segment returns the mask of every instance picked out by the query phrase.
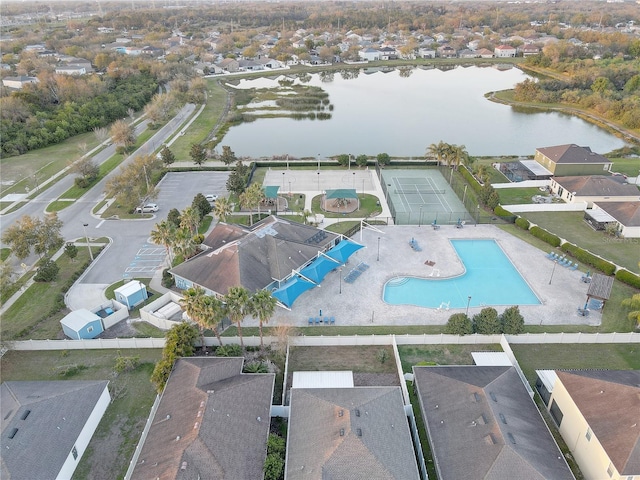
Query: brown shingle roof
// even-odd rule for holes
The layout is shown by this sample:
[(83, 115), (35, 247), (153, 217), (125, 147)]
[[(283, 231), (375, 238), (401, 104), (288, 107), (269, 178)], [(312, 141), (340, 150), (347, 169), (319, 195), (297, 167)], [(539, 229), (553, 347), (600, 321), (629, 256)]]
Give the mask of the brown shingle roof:
[(285, 479), (290, 480), (302, 479), (379, 480), (391, 479), (418, 480), (419, 474), (413, 450), (409, 428), (399, 387), (357, 387), (347, 388), (291, 389), (291, 397)]
[(271, 374), (241, 374), (243, 358), (200, 358), (179, 358), (169, 379), (132, 475), (132, 479), (188, 480), (197, 478), (262, 480), (263, 476), (263, 467), (266, 456), (266, 445), (270, 423), (270, 408), (275, 376)]
[(599, 208), (605, 211), (623, 225), (627, 227), (631, 227), (640, 226), (640, 201), (636, 202), (607, 202), (597, 203)]
[(537, 151), (541, 153), (557, 164), (557, 163), (570, 164), (599, 163), (610, 163), (612, 162), (605, 157), (592, 151), (589, 147), (581, 147), (575, 144), (569, 144), (563, 145), (549, 147), (537, 148)]
[(576, 192), (576, 196), (601, 196), (605, 197), (618, 196), (635, 196), (640, 198), (640, 191), (637, 186), (621, 182), (617, 177), (598, 175), (588, 175), (584, 176), (574, 176), (554, 177), (553, 179), (566, 190), (570, 192)]
[(513, 367), (455, 366), (437, 367), (414, 367), (414, 377), (423, 414), (440, 480), (515, 479), (539, 480), (562, 479), (575, 479), (538, 411)]
[(640, 370), (614, 371), (601, 370), (591, 371), (575, 371), (556, 371), (558, 377), (585, 419), (596, 437), (621, 475), (640, 475)]

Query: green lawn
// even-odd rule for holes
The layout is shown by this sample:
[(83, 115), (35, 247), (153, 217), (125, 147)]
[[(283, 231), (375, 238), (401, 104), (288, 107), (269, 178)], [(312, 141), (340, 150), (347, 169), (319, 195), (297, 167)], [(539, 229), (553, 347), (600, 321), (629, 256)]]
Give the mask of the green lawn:
[[(640, 273), (639, 265), (640, 257), (637, 243), (611, 237), (600, 231), (595, 231), (583, 220), (584, 212), (526, 212), (521, 215), (532, 222), (544, 228), (566, 240), (605, 258), (635, 273)], [(543, 250), (549, 250), (548, 246)]]
[(515, 188), (497, 189), (500, 198), (500, 202), (502, 205), (533, 204), (532, 196), (539, 195), (542, 193), (537, 187), (529, 187), (527, 188)]
[(611, 167), (613, 171), (624, 174), (631, 177), (635, 177), (639, 175), (640, 171), (640, 160), (637, 158), (608, 158), (615, 164)]
[[(112, 400), (74, 474), (74, 480), (97, 478), (123, 478), (157, 393), (149, 380), (154, 364), (161, 356), (161, 351), (156, 349), (139, 349), (137, 350), (82, 350), (48, 351), (9, 351), (2, 357), (2, 371), (3, 381), (48, 381), (57, 379), (78, 380), (109, 380), (109, 389)], [(133, 371), (116, 374), (114, 370), (117, 354), (124, 356), (139, 356), (139, 366)], [(70, 376), (60, 376), (62, 370), (76, 371)]]
[(625, 370), (632, 369), (636, 370), (640, 369), (640, 344), (535, 344), (531, 345), (517, 344), (510, 345), (522, 369), (530, 383), (534, 385), (536, 376), (535, 369), (616, 369)]
[(321, 199), (321, 195), (315, 196), (312, 200), (312, 212), (321, 214), (331, 218), (352, 218), (369, 217), (381, 213), (382, 210), (377, 197), (375, 195), (367, 194), (357, 194), (360, 202), (360, 208), (359, 208), (353, 212), (344, 214), (329, 212), (322, 210), (320, 206)]
[(398, 350), (401, 360), (403, 372), (408, 373), (412, 371), (412, 367), (418, 365), (473, 365), (474, 362), (470, 352), (483, 351), (488, 351), (503, 352), (502, 347), (498, 344), (474, 344), (472, 345), (399, 345)]

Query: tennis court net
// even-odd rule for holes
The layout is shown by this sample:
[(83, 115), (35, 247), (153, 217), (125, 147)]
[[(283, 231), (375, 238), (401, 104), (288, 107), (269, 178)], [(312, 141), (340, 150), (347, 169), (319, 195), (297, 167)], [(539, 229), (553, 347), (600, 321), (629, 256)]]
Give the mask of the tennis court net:
[(447, 190), (427, 189), (419, 188), (396, 188), (393, 193), (406, 195), (417, 194), (423, 195), (426, 194), (445, 194)]

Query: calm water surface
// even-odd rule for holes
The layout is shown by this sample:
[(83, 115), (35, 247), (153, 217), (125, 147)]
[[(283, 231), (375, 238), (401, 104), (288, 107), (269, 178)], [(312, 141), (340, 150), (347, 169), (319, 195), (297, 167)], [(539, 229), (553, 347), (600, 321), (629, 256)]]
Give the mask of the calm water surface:
[[(477, 156), (500, 155), (532, 155), (537, 147), (571, 143), (587, 146), (601, 154), (626, 145), (623, 141), (601, 129), (575, 117), (555, 112), (526, 113), (485, 99), (484, 93), (512, 88), (528, 76), (516, 68), (503, 71), (494, 68), (458, 67), (450, 71), (414, 69), (409, 77), (403, 78), (398, 70), (365, 74), (362, 70), (357, 78), (345, 80), (337, 71), (330, 82), (323, 82), (318, 74), (313, 74), (309, 84), (319, 86), (326, 90), (334, 107), (332, 119), (327, 121), (278, 118), (261, 119), (231, 128), (220, 144), (230, 146), (236, 155), (257, 157), (288, 154), (299, 157), (324, 157), (345, 153), (375, 155), (384, 151), (393, 156), (423, 156), (428, 145), (440, 141), (465, 145), (469, 153)], [(240, 88), (278, 88), (277, 79), (241, 80)]]

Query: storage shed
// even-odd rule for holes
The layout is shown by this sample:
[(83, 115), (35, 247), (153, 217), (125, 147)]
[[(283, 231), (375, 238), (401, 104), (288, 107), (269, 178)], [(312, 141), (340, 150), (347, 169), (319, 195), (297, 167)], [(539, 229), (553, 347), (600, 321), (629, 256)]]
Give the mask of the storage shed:
[(102, 320), (98, 315), (86, 309), (80, 309), (71, 312), (60, 321), (64, 332), (68, 337), (75, 340), (96, 338), (95, 337), (104, 331)]
[(114, 291), (116, 300), (125, 305), (130, 310), (148, 298), (148, 294), (146, 289), (146, 285), (141, 282), (136, 280), (129, 281)]

